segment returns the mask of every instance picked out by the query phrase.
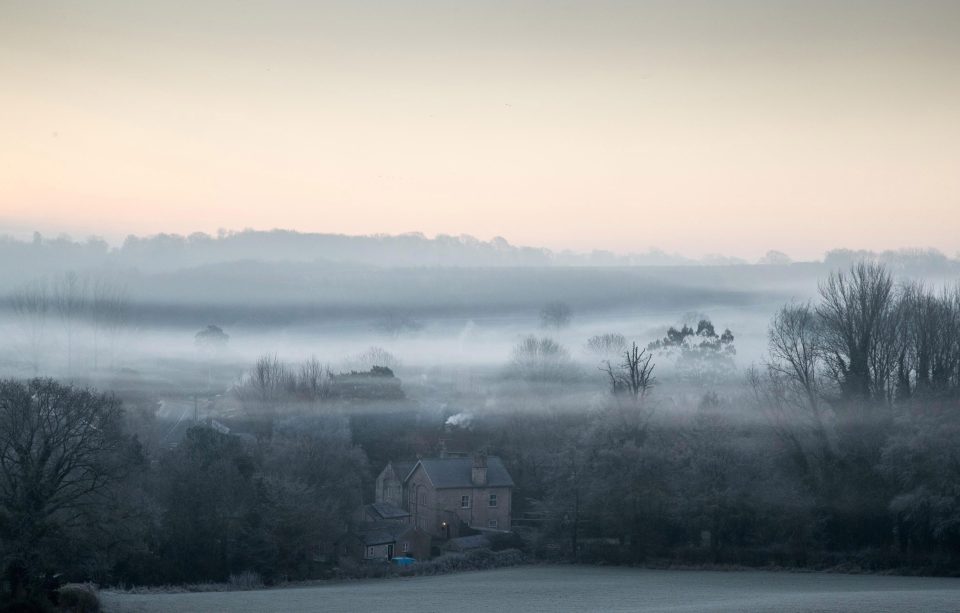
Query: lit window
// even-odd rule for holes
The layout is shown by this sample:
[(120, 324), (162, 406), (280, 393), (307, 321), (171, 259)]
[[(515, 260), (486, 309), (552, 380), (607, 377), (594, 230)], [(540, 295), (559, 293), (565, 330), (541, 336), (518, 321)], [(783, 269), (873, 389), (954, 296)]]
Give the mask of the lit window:
[(497, 507), (497, 494), (490, 494), (489, 497), (488, 506), (491, 507)]
[(492, 519), (488, 521), (488, 528), (495, 529), (499, 528), (498, 527), (498, 520), (494, 519)]
[(461, 508), (470, 508), (470, 496), (468, 495), (465, 495), (461, 496)]

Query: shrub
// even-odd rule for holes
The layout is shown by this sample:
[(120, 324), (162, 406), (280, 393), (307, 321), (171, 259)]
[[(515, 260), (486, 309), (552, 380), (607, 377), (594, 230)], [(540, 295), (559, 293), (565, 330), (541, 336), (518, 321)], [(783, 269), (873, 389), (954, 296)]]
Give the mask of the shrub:
[(58, 603), (60, 610), (72, 613), (97, 613), (101, 610), (101, 606), (96, 587), (91, 584), (85, 583), (73, 583), (64, 585), (58, 589)]
[(488, 549), (477, 549), (462, 553), (449, 553), (429, 561), (418, 563), (411, 570), (411, 574), (425, 575), (442, 574), (459, 571), (470, 570), (480, 570), (512, 566), (523, 563), (524, 559), (522, 552), (515, 549), (511, 549), (495, 552)]
[(240, 590), (249, 590), (262, 588), (264, 585), (263, 581), (259, 573), (252, 571), (243, 571), (243, 572), (229, 575), (229, 583), (231, 587)]

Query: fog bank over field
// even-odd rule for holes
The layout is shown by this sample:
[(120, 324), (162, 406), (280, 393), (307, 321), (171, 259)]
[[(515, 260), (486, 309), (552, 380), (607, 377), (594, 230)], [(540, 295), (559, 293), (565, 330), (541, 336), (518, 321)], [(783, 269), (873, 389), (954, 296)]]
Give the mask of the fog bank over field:
[[(755, 265), (722, 256), (698, 261), (659, 252), (622, 256), (601, 252), (582, 254), (512, 246), (501, 238), (486, 242), (469, 237), (355, 236), (246, 231), (209, 235), (130, 237), (115, 248), (98, 239), (78, 242), (66, 238), (0, 239), (0, 328), (10, 340), (0, 352), (0, 372), (12, 375), (40, 373), (74, 376), (120, 368), (150, 371), (158, 360), (239, 365), (267, 352), (294, 360), (313, 356), (335, 366), (349, 367), (352, 358), (373, 346), (391, 351), (407, 369), (443, 364), (496, 368), (508, 361), (512, 346), (524, 335), (541, 332), (540, 312), (545, 303), (562, 302), (572, 310), (570, 323), (548, 333), (589, 370), (597, 360), (582, 349), (589, 337), (615, 332), (643, 347), (665, 334), (667, 328), (709, 319), (737, 335), (737, 362), (744, 367), (761, 357), (769, 314), (786, 302), (808, 300), (816, 294), (819, 277), (860, 257), (883, 262), (905, 277), (922, 278), (935, 285), (960, 270), (958, 262), (931, 250), (874, 253), (834, 250), (820, 262), (792, 263), (787, 255), (773, 251)], [(215, 356), (202, 353), (193, 336), (206, 325), (220, 326), (231, 339)], [(57, 307), (70, 291), (88, 306)], [(29, 298), (47, 302), (31, 307), (22, 303)]]
[[(928, 252), (829, 255), (825, 262), (662, 266), (430, 266), (254, 259), (141, 269), (123, 261), (123, 249), (107, 250), (98, 262), (56, 257), (44, 241), (14, 244), (14, 250), (37, 250), (46, 273), (22, 259), (21, 281), (8, 284), (0, 311), (0, 407), (11, 426), (0, 430), (10, 449), (32, 449), (32, 424), (46, 425), (50, 402), (84, 410), (59, 423), (89, 432), (113, 492), (90, 506), (98, 512), (77, 526), (63, 520), (79, 542), (98, 529), (127, 539), (86, 570), (80, 554), (59, 563), (104, 585), (250, 580), (251, 586), (322, 577), (376, 577), (393, 574), (396, 567), (359, 547), (360, 561), (336, 545), (353, 533), (361, 504), (376, 499), (378, 473), (389, 463), (456, 454), (495, 455), (509, 471), (517, 492), (505, 502), (511, 529), (486, 524), (491, 549), (452, 558), (443, 554), (449, 523), (439, 523), (411, 572), (447, 571), (465, 564), (557, 560), (611, 564), (723, 565), (956, 574), (960, 541), (955, 466), (960, 390), (960, 287), (954, 261)], [(795, 603), (798, 610), (863, 598), (840, 584), (826, 596), (813, 584), (765, 592), (753, 578), (748, 599), (718, 583), (702, 600), (740, 610)], [(891, 598), (940, 606), (940, 591), (917, 593), (906, 585)], [(16, 547), (57, 555), (59, 549), (32, 531)], [(31, 491), (53, 491), (33, 469), (11, 473)], [(6, 504), (27, 521), (37, 517), (36, 506), (12, 497)], [(216, 601), (170, 597), (170, 607), (217, 608)], [(610, 585), (612, 604), (634, 598), (620, 577)], [(485, 529), (463, 521), (463, 535)], [(650, 584), (667, 597), (674, 589)]]

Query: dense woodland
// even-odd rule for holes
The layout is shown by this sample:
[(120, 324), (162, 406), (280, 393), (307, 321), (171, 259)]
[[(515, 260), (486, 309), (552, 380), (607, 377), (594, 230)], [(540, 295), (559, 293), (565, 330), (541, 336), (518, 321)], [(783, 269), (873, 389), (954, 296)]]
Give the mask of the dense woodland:
[[(158, 419), (156, 400), (149, 392), (88, 389), (48, 378), (0, 382), (0, 544), (7, 596), (39, 593), (50, 574), (113, 585), (225, 581), (242, 572), (257, 572), (266, 582), (328, 576), (337, 561), (318, 561), (317, 552), (343, 534), (354, 508), (372, 497), (371, 481), (386, 461), (435, 454), (441, 441), (465, 451), (483, 448), (502, 457), (517, 484), (514, 511), (518, 542), (529, 558), (634, 564), (707, 564), (857, 569), (960, 574), (960, 290), (898, 280), (880, 263), (859, 263), (834, 272), (821, 281), (816, 301), (787, 304), (770, 318), (767, 357), (747, 370), (735, 366), (735, 331), (716, 329), (709, 319), (670, 329), (664, 337), (637, 345), (619, 330), (583, 340), (593, 362), (585, 367), (550, 335), (570, 319), (570, 310), (552, 303), (543, 308), (541, 330), (521, 340), (495, 371), (432, 379), (429, 385), (395, 378), (390, 354), (374, 355), (363, 371), (335, 372), (318, 360), (290, 363), (265, 355), (218, 398), (226, 409), (217, 419), (178, 424)], [(217, 332), (208, 330), (197, 342), (217, 342)], [(169, 434), (179, 427), (183, 431), (171, 445)]]

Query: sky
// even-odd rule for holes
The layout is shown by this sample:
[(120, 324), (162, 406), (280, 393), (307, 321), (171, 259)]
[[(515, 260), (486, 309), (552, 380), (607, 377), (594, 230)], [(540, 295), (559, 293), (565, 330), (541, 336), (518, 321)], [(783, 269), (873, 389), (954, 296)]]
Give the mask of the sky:
[(862, 0), (477, 1), (175, 1), (153, 2), (0, 0), (0, 232), (94, 234), (117, 240), (127, 234), (276, 228), (354, 234), (418, 232), (505, 237), (513, 243), (576, 250), (644, 251), (654, 247), (693, 256), (715, 253), (754, 258), (774, 248), (798, 258), (815, 257), (832, 248), (936, 247), (953, 256), (960, 243), (960, 2)]

